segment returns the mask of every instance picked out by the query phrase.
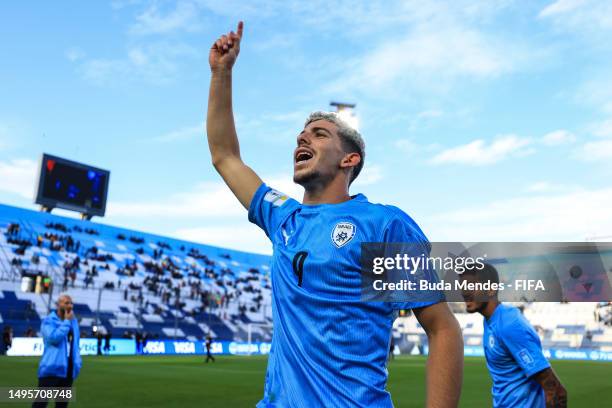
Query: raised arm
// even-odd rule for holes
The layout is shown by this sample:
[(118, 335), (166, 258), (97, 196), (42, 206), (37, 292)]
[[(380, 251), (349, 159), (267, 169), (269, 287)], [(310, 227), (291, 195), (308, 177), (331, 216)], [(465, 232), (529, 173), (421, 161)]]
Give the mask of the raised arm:
[(442, 302), (422, 308), (414, 309), (415, 316), (424, 329), (428, 337), (429, 351), (427, 363), (427, 408), (449, 408), (458, 406), (462, 383), (463, 365), (463, 340), (461, 330), (457, 321), (446, 303)]
[(539, 383), (542, 387), (544, 391), (546, 402), (546, 408), (567, 408), (567, 392), (556, 375), (553, 370), (549, 367), (533, 375), (532, 379)]
[(243, 33), (243, 22), (239, 22), (236, 34), (232, 31), (226, 35), (222, 35), (212, 46), (209, 55), (209, 62), (212, 74), (211, 79), (206, 127), (209, 147), (213, 165), (228, 186), (244, 207), (248, 210), (255, 192), (262, 182), (258, 175), (249, 167), (244, 164), (241, 158), (239, 144), (234, 121), (232, 106), (232, 69), (240, 50), (240, 44)]

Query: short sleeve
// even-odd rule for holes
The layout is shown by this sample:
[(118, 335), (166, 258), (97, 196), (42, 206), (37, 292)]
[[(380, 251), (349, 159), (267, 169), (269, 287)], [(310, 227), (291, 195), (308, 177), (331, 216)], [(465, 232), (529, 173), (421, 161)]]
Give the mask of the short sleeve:
[(296, 210), (299, 205), (297, 201), (280, 192), (269, 187), (264, 182), (255, 193), (250, 205), (248, 215), (249, 221), (260, 227), (266, 234), (270, 238), (282, 223), (292, 212)]
[(551, 366), (543, 354), (539, 337), (533, 328), (527, 323), (522, 320), (524, 319), (516, 318), (512, 323), (506, 322), (504, 327), (502, 340), (513, 357), (527, 377), (529, 377)]
[[(389, 222), (385, 228), (383, 235), (383, 241), (386, 243), (405, 243), (402, 246), (402, 253), (405, 253), (412, 257), (429, 256), (431, 250), (431, 246), (428, 240), (416, 223), (406, 214), (398, 210), (398, 214)], [(418, 308), (429, 306), (444, 301), (445, 297), (443, 292), (439, 290), (424, 290), (422, 291), (410, 292), (409, 301), (393, 302), (393, 309), (400, 310)], [(405, 276), (409, 280), (416, 280), (417, 282), (421, 280), (426, 280), (431, 283), (438, 283), (439, 279), (435, 270), (426, 267), (420, 269), (415, 276)]]

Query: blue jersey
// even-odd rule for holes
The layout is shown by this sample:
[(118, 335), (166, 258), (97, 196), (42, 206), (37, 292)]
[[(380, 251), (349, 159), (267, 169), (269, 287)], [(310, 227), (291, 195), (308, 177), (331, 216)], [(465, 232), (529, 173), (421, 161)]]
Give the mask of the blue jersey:
[(262, 184), (254, 195), (249, 211), (249, 220), (262, 228), (273, 243), (273, 255), (271, 268), (274, 333), (269, 357), (263, 397), (257, 407), (392, 407), (391, 397), (385, 388), (387, 378), (386, 361), (396, 309), (422, 307), (437, 302), (421, 303), (360, 302), (361, 289), (360, 244), (364, 242), (428, 242), (416, 223), (402, 211), (394, 207), (369, 203), (365, 196), (360, 194), (345, 202), (337, 204), (304, 205)]
[(503, 304), (499, 304), (490, 318), (484, 320), (484, 330), (483, 345), (487, 364), (493, 383), (492, 390), (494, 407), (527, 407), (532, 408), (545, 407), (545, 399), (542, 387), (530, 377), (550, 366), (543, 354), (539, 337), (530, 324), (516, 307)]

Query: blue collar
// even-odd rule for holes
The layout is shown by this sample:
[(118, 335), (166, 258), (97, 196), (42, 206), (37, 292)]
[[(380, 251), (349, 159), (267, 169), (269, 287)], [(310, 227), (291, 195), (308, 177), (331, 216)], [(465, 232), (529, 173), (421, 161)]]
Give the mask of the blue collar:
[(301, 204), (301, 210), (306, 212), (313, 211), (317, 211), (323, 209), (342, 209), (353, 204), (358, 203), (369, 202), (366, 196), (360, 193), (350, 197), (352, 199), (339, 203), (333, 203), (311, 204)]

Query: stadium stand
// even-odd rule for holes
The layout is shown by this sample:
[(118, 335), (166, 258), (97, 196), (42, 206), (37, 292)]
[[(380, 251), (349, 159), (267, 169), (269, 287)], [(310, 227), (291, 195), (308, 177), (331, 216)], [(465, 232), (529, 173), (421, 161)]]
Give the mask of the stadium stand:
[[(194, 243), (0, 204), (0, 324), (13, 327), (14, 336), (22, 336), (32, 327), (34, 336), (40, 328), (40, 322), (61, 292), (66, 291), (72, 296), (81, 329), (85, 337), (94, 336), (94, 328), (101, 333), (110, 332), (113, 337), (179, 338), (198, 341), (209, 334), (219, 340), (246, 340), (250, 333), (252, 341), (270, 341), (271, 335), (269, 257)], [(37, 276), (48, 276), (53, 283), (52, 294), (23, 292), (29, 277), (33, 282)]]
[[(536, 329), (541, 339), (544, 348), (576, 348), (606, 351), (612, 351), (612, 306), (608, 303), (576, 302), (572, 303), (545, 302), (513, 303), (522, 310), (525, 316)], [(414, 316), (406, 316), (397, 318), (394, 324), (394, 335), (396, 343), (409, 350), (425, 345), (427, 338), (418, 322)], [(451, 304), (463, 332), (465, 346), (482, 346), (483, 325), (482, 316), (476, 313), (472, 314), (466, 313), (463, 304)]]

